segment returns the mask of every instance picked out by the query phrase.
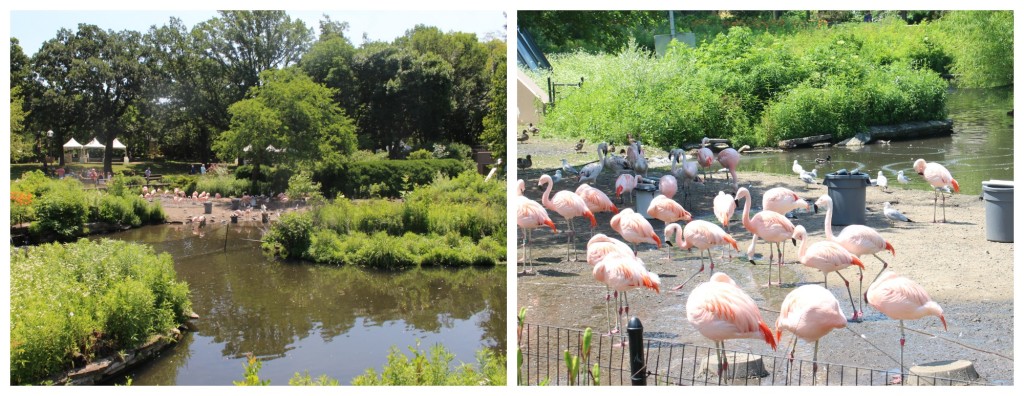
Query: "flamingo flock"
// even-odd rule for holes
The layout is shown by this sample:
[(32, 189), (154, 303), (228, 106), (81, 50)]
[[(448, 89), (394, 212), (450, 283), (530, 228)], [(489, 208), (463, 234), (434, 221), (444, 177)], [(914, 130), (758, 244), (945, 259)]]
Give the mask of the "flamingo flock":
[[(668, 158), (672, 168), (659, 178), (655, 197), (645, 201), (631, 194), (648, 172), (657, 173), (657, 168), (649, 169), (638, 140), (633, 140), (624, 158), (608, 152), (608, 143), (598, 144), (597, 161), (577, 171), (564, 159), (559, 170), (579, 183), (575, 192), (564, 190), (551, 195), (555, 181), (547, 174), (540, 175), (538, 185), (544, 188), (540, 203), (522, 196), (523, 180), (516, 198), (518, 225), (524, 232), (524, 273), (532, 272), (529, 249), (531, 229), (547, 227), (555, 234), (558, 230), (548, 212), (555, 212), (565, 220), (566, 262), (576, 261), (569, 254), (576, 248), (574, 218), (583, 217), (591, 222), (591, 237), (587, 243), (586, 256), (594, 280), (604, 285), (608, 335), (621, 333), (621, 325), (631, 312), (626, 292), (645, 289), (661, 295), (663, 278), (651, 270), (638, 255), (643, 244), (659, 251), (665, 241), (668, 261), (660, 267), (674, 268), (682, 264), (672, 260), (672, 248), (688, 251), (696, 249), (700, 265), (686, 280), (671, 288), (669, 294), (686, 293), (685, 315), (692, 328), (715, 344), (719, 375), (728, 370), (724, 341), (735, 339), (757, 339), (775, 351), (785, 332), (794, 335), (788, 357), (794, 359), (797, 340), (814, 343), (812, 376), (818, 373), (818, 343), (831, 332), (864, 321), (864, 302), (885, 316), (901, 322), (901, 363), (904, 342), (903, 321), (934, 315), (946, 324), (941, 308), (913, 281), (897, 276), (878, 254), (887, 251), (895, 258), (895, 248), (876, 229), (862, 225), (847, 225), (837, 236), (832, 233), (833, 202), (827, 193), (812, 201), (781, 185), (760, 191), (761, 210), (753, 214), (754, 197), (749, 186), (741, 188), (737, 175), (741, 155), (734, 149), (723, 149), (715, 156), (705, 137), (693, 154), (694, 161), (688, 161), (684, 149), (671, 150)], [(756, 265), (755, 252), (758, 239), (768, 242), (768, 289), (792, 288), (783, 301), (772, 331), (761, 316), (762, 310), (738, 282), (717, 267), (710, 250), (718, 248), (739, 253), (738, 238), (729, 232), (741, 199), (744, 204), (739, 221), (752, 238), (744, 261)], [(692, 185), (711, 182), (707, 170), (716, 158), (729, 171), (729, 179), (707, 208), (684, 207)], [(817, 284), (783, 285), (782, 266), (787, 264), (783, 246), (790, 241), (797, 247), (795, 263), (825, 275), (824, 287)], [(938, 197), (944, 188), (959, 192), (958, 184), (943, 166), (918, 160), (913, 166), (936, 190), (932, 221), (937, 220)], [(826, 209), (823, 239), (813, 240), (805, 226), (793, 223), (797, 214), (817, 214), (819, 207)], [(851, 316), (847, 317), (826, 281), (831, 272), (842, 278), (851, 306)], [(873, 256), (883, 265), (864, 293), (863, 276), (865, 254)], [(845, 272), (851, 267), (858, 267), (859, 307)], [(596, 213), (610, 212), (610, 219), (601, 221), (619, 235), (596, 233), (599, 222)], [(883, 214), (892, 221), (910, 221), (887, 202)], [(708, 279), (686, 292), (686, 285), (708, 268)], [(794, 161), (792, 170), (799, 175), (817, 177)], [(616, 318), (612, 324), (610, 300), (616, 298)], [(614, 179), (614, 191), (603, 192), (597, 185), (608, 185)], [(879, 172), (878, 185), (887, 189), (887, 179)], [(656, 232), (654, 220), (662, 222), (661, 233)], [(619, 207), (608, 197), (612, 192), (619, 201)], [(778, 284), (772, 284), (773, 271), (778, 273)], [(906, 179), (901, 173), (896, 180), (906, 184)], [(729, 258), (727, 269), (737, 264)], [(702, 167), (706, 177), (697, 176)], [(705, 267), (705, 251), (710, 265)]]

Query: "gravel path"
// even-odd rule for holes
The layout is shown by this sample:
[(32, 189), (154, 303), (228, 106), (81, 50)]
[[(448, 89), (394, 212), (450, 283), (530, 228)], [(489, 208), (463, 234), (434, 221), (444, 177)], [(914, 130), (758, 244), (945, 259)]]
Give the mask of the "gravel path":
[[(888, 193), (871, 186), (866, 193), (867, 225), (876, 229), (895, 247), (896, 255), (880, 254), (890, 265), (890, 269), (921, 284), (943, 308), (949, 328), (946, 332), (936, 317), (906, 322), (908, 330), (905, 354), (907, 366), (938, 361), (963, 359), (972, 361), (983, 380), (1000, 385), (1013, 385), (1013, 244), (986, 241), (985, 202), (977, 196), (955, 195), (946, 199), (946, 223), (931, 223), (934, 192), (922, 190), (904, 190), (894, 182)], [(580, 234), (576, 245), (584, 254), (579, 262), (566, 261), (565, 221), (555, 213), (550, 213), (560, 232), (535, 230), (531, 244), (536, 274), (518, 275), (518, 307), (528, 307), (527, 322), (605, 332), (604, 287), (593, 279), (584, 257), (588, 232), (578, 219)], [(641, 245), (639, 256), (662, 280), (662, 292), (639, 291), (630, 293), (631, 312), (643, 320), (646, 332), (670, 340), (712, 347), (685, 319), (685, 303), (689, 292), (707, 275), (701, 275), (678, 292), (670, 291), (700, 268), (698, 252), (686, 253), (673, 248), (673, 261), (667, 261), (665, 248), (658, 251), (651, 245)], [(760, 304), (764, 319), (772, 328), (784, 295), (800, 285), (810, 283), (823, 284), (821, 272), (803, 267), (796, 260), (797, 248), (787, 246), (782, 288), (767, 286), (767, 245), (760, 242), (755, 250), (759, 265), (751, 265), (744, 255), (752, 237), (739, 223), (742, 207), (738, 208), (731, 231), (741, 248), (732, 260), (716, 260), (716, 269), (728, 273)], [(823, 338), (818, 359), (831, 363), (879, 369), (897, 369), (899, 356), (899, 324), (865, 304), (865, 322), (851, 324)], [(563, 157), (578, 168), (597, 158), (592, 144), (587, 143), (589, 153), (575, 154), (573, 141), (531, 137), (530, 143), (518, 145), (519, 157), (531, 154), (535, 166), (518, 172), (528, 187), (525, 195), (539, 202), (543, 191), (536, 185), (541, 173), (552, 173)], [(759, 211), (762, 192), (779, 185), (794, 190), (804, 198), (815, 199), (828, 191), (823, 185), (806, 187), (796, 176), (744, 172), (742, 159), (738, 170), (740, 184), (753, 192), (753, 213)], [(715, 222), (710, 203), (720, 189), (733, 194), (731, 183), (719, 174), (702, 189), (696, 189), (687, 208), (696, 218)], [(794, 223), (806, 226), (810, 243), (824, 239), (824, 212), (800, 214)], [(730, 342), (730, 349), (781, 356), (788, 350), (788, 334), (777, 352), (773, 352), (763, 344), (748, 340)], [(881, 213), (886, 200), (916, 222), (890, 226)], [(849, 317), (850, 301), (839, 277), (831, 276), (828, 285)], [(653, 161), (649, 176), (657, 178), (668, 172), (668, 162), (656, 165), (664, 153), (649, 149), (647, 157)], [(864, 291), (881, 268), (879, 260), (865, 255)], [(597, 232), (620, 238), (609, 226), (610, 213), (599, 213)], [(607, 193), (613, 192), (614, 177), (605, 170), (596, 186)], [(850, 282), (859, 305), (856, 269), (843, 270)], [(799, 343), (796, 357), (810, 360), (811, 349), (806, 343)], [(576, 183), (563, 179), (553, 190), (575, 190)], [(659, 220), (650, 220), (659, 235), (665, 226)], [(818, 170), (821, 176), (834, 170), (827, 167)], [(843, 228), (835, 225), (834, 231), (837, 235)]]

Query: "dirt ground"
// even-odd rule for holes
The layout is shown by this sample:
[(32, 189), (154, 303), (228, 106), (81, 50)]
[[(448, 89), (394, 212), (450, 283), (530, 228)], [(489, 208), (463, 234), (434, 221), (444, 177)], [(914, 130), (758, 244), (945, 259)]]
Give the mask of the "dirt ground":
[[(210, 198), (209, 202), (213, 203), (211, 214), (205, 214), (204, 204), (190, 199), (183, 202), (176, 203), (170, 198), (154, 198), (154, 201), (160, 201), (167, 216), (166, 221), (170, 223), (182, 223), (187, 222), (189, 218), (205, 215), (208, 222), (215, 222), (230, 221), (230, 217), (234, 211), (230, 208), (232, 203), (230, 198)], [(259, 203), (254, 202), (252, 210), (246, 212), (244, 208), (240, 209), (245, 213), (239, 218), (238, 222), (244, 224), (252, 222), (257, 223), (261, 222), (260, 204), (265, 204), (270, 215), (270, 222), (276, 221), (284, 211), (301, 209), (305, 206), (299, 203), (298, 207), (294, 201), (284, 202), (274, 200), (264, 200)]]
[[(906, 323), (908, 329), (904, 361), (907, 367), (923, 363), (962, 359), (972, 361), (984, 382), (1012, 386), (1014, 345), (1013, 310), (1013, 244), (986, 241), (985, 202), (980, 197), (958, 194), (946, 198), (946, 223), (932, 223), (933, 191), (904, 189), (894, 182), (887, 193), (869, 186), (866, 193), (867, 225), (876, 229), (895, 247), (895, 257), (886, 252), (878, 255), (890, 264), (888, 268), (921, 284), (942, 307), (949, 327), (945, 332), (939, 319), (931, 317)], [(583, 220), (577, 218), (579, 261), (566, 261), (566, 220), (549, 211), (560, 232), (554, 235), (548, 230), (534, 230), (531, 248), (535, 273), (518, 275), (518, 308), (528, 307), (527, 322), (579, 329), (589, 327), (606, 332), (604, 286), (594, 280), (584, 255), (589, 234)], [(629, 292), (630, 311), (644, 322), (645, 333), (661, 339), (710, 347), (714, 344), (701, 336), (685, 319), (685, 302), (690, 291), (707, 278), (704, 273), (677, 292), (670, 291), (700, 269), (698, 252), (687, 253), (672, 247), (673, 261), (667, 261), (667, 244), (659, 251), (652, 245), (641, 245), (639, 254), (650, 271), (658, 273), (663, 281), (660, 295), (648, 290)], [(787, 243), (782, 287), (766, 287), (768, 246), (761, 241), (756, 248), (757, 265), (751, 265), (744, 254), (753, 236), (741, 227), (742, 206), (734, 216), (731, 232), (741, 246), (733, 259), (717, 260), (723, 252), (715, 250), (716, 270), (728, 273), (759, 303), (765, 321), (773, 330), (780, 304), (788, 292), (803, 284), (824, 284), (821, 273), (797, 263), (797, 248)], [(879, 370), (899, 368), (899, 324), (864, 303), (865, 320), (829, 334), (820, 343), (819, 361)], [(518, 145), (518, 158), (531, 154), (535, 166), (517, 173), (527, 184), (526, 196), (540, 202), (543, 191), (536, 184), (541, 173), (553, 174), (563, 157), (578, 169), (585, 163), (597, 160), (594, 144), (587, 143), (586, 153), (575, 153), (573, 141), (531, 137), (529, 143)], [(796, 176), (744, 172), (742, 159), (738, 169), (740, 186), (748, 187), (753, 196), (752, 215), (760, 210), (761, 194), (771, 187), (784, 186), (811, 200), (828, 193), (823, 185), (806, 187)], [(719, 173), (701, 189), (698, 185), (685, 208), (697, 218), (717, 223), (711, 210), (711, 201), (720, 189), (733, 194), (732, 183)], [(791, 335), (786, 335), (777, 352), (754, 340), (731, 341), (728, 348), (781, 357), (788, 352)], [(808, 228), (809, 243), (824, 240), (824, 212), (799, 214), (794, 223)], [(851, 314), (850, 300), (839, 276), (831, 275), (828, 284), (847, 316)], [(669, 171), (664, 152), (649, 150), (647, 155), (652, 164), (649, 177), (657, 178)], [(916, 222), (890, 225), (881, 213), (886, 200)], [(864, 290), (883, 266), (876, 258), (865, 255)], [(613, 198), (614, 176), (606, 168), (596, 186)], [(598, 232), (621, 238), (609, 225), (611, 213), (598, 213)], [(856, 268), (842, 270), (851, 284), (855, 301), (860, 305)], [(797, 358), (810, 360), (812, 347), (802, 342), (797, 347)], [(578, 184), (565, 178), (552, 191), (575, 190)], [(650, 220), (661, 237), (664, 223)], [(819, 169), (819, 176), (834, 171), (826, 164)], [(775, 282), (778, 267), (771, 267)], [(833, 226), (837, 235), (844, 227)]]

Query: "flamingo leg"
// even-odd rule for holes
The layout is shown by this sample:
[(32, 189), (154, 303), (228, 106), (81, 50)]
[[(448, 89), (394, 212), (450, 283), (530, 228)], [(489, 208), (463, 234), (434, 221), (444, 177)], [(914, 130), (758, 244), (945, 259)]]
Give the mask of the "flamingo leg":
[(900, 384), (903, 385), (905, 381), (903, 381), (904, 377), (904, 354), (905, 336), (905, 332), (904, 321), (900, 319), (900, 327), (901, 333), (900, 344), (901, 348), (900, 355)]
[(611, 309), (609, 304), (611, 297), (611, 291), (606, 284), (606, 293), (605, 302), (606, 308), (605, 312), (606, 316), (606, 320), (608, 323), (608, 327), (609, 329), (607, 335), (613, 334), (613, 328), (611, 320)]
[(817, 358), (819, 341), (817, 340), (816, 339), (814, 346), (814, 350), (812, 366), (812, 385), (814, 385), (816, 381), (816, 374), (818, 369), (818, 365)]
[(840, 276), (843, 280), (848, 290), (848, 294), (851, 302), (851, 306), (854, 313), (849, 321), (854, 322), (858, 322), (862, 321), (861, 315), (857, 310), (856, 306), (852, 297), (852, 293), (849, 282), (840, 272), (836, 271), (836, 274)]
[(873, 254), (874, 257), (883, 263), (883, 267), (876, 276), (872, 282), (872, 285), (876, 279), (887, 269), (888, 265), (888, 263), (879, 257), (878, 258), (877, 254)]
[(943, 218), (943, 223), (946, 223), (945, 208), (945, 194), (941, 193), (939, 194), (942, 196), (942, 200)]
[(939, 192), (936, 188), (933, 203), (933, 223), (937, 222), (936, 219), (936, 213), (938, 202), (938, 196)]
[[(707, 249), (708, 253), (708, 257), (710, 262), (710, 266), (709, 279), (711, 274), (715, 273), (714, 272), (714, 267), (715, 265), (713, 261), (712, 254), (710, 249), (711, 248)], [(702, 264), (702, 269), (700, 270), (703, 270), (703, 261)]]

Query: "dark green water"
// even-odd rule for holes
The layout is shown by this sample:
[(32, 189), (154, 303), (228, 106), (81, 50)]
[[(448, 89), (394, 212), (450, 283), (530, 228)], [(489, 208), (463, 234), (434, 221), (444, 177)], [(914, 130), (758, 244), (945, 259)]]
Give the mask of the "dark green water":
[[(189, 283), (194, 310), (199, 316), (196, 332), (189, 332), (183, 342), (130, 374), (134, 385), (228, 385), (242, 379), (246, 353), (251, 352), (263, 362), (260, 378), (271, 380), (273, 385), (286, 385), (294, 373), (308, 371), (314, 378), (325, 374), (346, 384), (369, 368), (380, 370), (392, 345), (406, 353), (419, 339), (424, 350), (440, 342), (462, 362), (475, 363), (475, 351), (486, 347), (502, 353), (506, 350), (506, 268), (451, 270), (417, 270), (400, 273), (381, 273), (354, 268), (278, 262), (264, 258), (253, 239), (258, 239), (262, 231), (256, 227), (232, 227), (219, 224), (207, 228), (202, 238), (181, 225), (152, 226), (117, 234), (115, 238), (148, 243), (158, 251), (173, 254), (178, 278)], [(228, 240), (225, 253), (225, 234)]]
[(896, 173), (901, 170), (912, 180), (908, 188), (931, 191), (930, 186), (913, 171), (913, 162), (919, 158), (944, 165), (958, 182), (963, 194), (980, 194), (983, 180), (1013, 180), (1013, 118), (1006, 113), (1013, 108), (1013, 88), (950, 90), (947, 101), (948, 117), (954, 121), (954, 135), (945, 137), (893, 142), (889, 145), (872, 144), (854, 149), (838, 147), (819, 149), (803, 149), (774, 153), (744, 155), (739, 171), (752, 170), (772, 173), (791, 174), (792, 161), (797, 160), (808, 171), (815, 166), (814, 160), (831, 155), (832, 164), (818, 165), (818, 181), (822, 180), (825, 174), (844, 168), (850, 170), (857, 168), (875, 178), (879, 170), (884, 171), (891, 187), (902, 188), (896, 181)]

